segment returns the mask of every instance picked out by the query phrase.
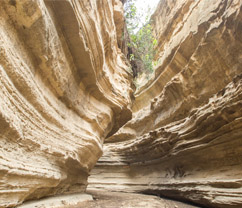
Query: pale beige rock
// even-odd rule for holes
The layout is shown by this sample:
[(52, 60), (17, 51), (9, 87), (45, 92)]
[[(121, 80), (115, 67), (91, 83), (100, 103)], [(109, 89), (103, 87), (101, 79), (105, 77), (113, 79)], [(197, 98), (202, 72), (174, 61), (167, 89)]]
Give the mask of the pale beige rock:
[(133, 193), (113, 192), (109, 192), (100, 190), (98, 191), (88, 191), (88, 193), (92, 194), (95, 200), (91, 201), (82, 202), (75, 206), (69, 207), (70, 208), (144, 208), (142, 207), (149, 208), (194, 208), (198, 206), (194, 206), (180, 202), (166, 199), (161, 199), (160, 197), (156, 196)]
[(241, 73), (242, 55), (242, 2), (238, 0), (162, 0), (153, 16), (154, 33), (158, 41), (156, 59), (159, 63), (153, 80), (136, 93), (136, 99), (134, 103), (132, 120), (127, 123), (116, 133), (107, 139), (103, 155), (93, 170), (89, 178), (90, 188), (131, 192), (140, 192), (153, 193), (193, 202), (210, 207), (242, 207), (242, 183), (241, 179), (242, 165), (242, 77)]
[(114, 19), (114, 6), (118, 10), (115, 0), (91, 0), (76, 1), (66, 0), (60, 1), (2, 0), (0, 4), (0, 185), (0, 207), (8, 207), (17, 205), (26, 200), (39, 198), (45, 196), (65, 193), (82, 192), (86, 189), (88, 173), (102, 153), (102, 143), (107, 134), (115, 131), (131, 117), (130, 107), (132, 90), (130, 82), (131, 76), (126, 72), (127, 68), (117, 44), (117, 37)]
[[(0, 6), (0, 207), (13, 207), (19, 205), (25, 201), (53, 195), (62, 195), (54, 199), (78, 203), (75, 197), (86, 190), (88, 175), (103, 151), (102, 143), (106, 139), (103, 155), (89, 177), (90, 188), (128, 192), (138, 192), (161, 195), (189, 201), (210, 207), (242, 207), (242, 182), (241, 178), (242, 166), (242, 69), (242, 0), (162, 0), (153, 16), (154, 34), (158, 41), (155, 59), (158, 63), (154, 78), (137, 92), (133, 107), (131, 76), (122, 50), (126, 56), (127, 49), (122, 41), (121, 31), (126, 36), (122, 4), (117, 0), (64, 0), (60, 1), (2, 0)], [(148, 206), (150, 198), (141, 196), (145, 201), (134, 201), (139, 206)], [(44, 204), (38, 200), (39, 206), (52, 206), (55, 201), (50, 200), (50, 204)], [(129, 200), (126, 205), (133, 204)]]
[(81, 203), (94, 200), (93, 199), (92, 196), (87, 194), (69, 194), (65, 195), (60, 195), (58, 196), (45, 198), (40, 200), (32, 201), (22, 204), (24, 205), (17, 206), (17, 208), (34, 208), (32, 207), (39, 208), (55, 208), (70, 207), (75, 206)]

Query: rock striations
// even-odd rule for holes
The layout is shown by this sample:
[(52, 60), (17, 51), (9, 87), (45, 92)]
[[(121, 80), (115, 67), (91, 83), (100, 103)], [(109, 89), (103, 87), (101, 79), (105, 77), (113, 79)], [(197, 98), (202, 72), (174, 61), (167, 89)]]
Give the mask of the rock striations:
[[(114, 191), (149, 193), (194, 202), (203, 206), (214, 207), (242, 207), (242, 34), (242, 0), (161, 0), (156, 11), (152, 17), (153, 32), (158, 41), (155, 60), (158, 64), (153, 79), (135, 93), (135, 100), (133, 100), (132, 77), (124, 54), (127, 50), (124, 38), (128, 36), (125, 31), (122, 2), (118, 0), (2, 0), (0, 4), (0, 207), (15, 207), (25, 201), (55, 195), (57, 200), (70, 193), (75, 198), (86, 189), (89, 172), (100, 158), (89, 179), (90, 188)], [(106, 142), (103, 149), (104, 138)]]
[(11, 207), (21, 203), (26, 200), (39, 198), (44, 196), (85, 191), (88, 173), (102, 154), (102, 143), (107, 134), (112, 134), (131, 118), (131, 97), (133, 90), (131, 86), (131, 76), (127, 71), (128, 66), (124, 62), (124, 56), (118, 46), (119, 32), (124, 20), (117, 21), (122, 10), (122, 3), (117, 0), (86, 0), (82, 1), (70, 0), (57, 1), (9, 0), (2, 0), (0, 4), (0, 207)]
[(133, 106), (133, 116), (131, 120), (105, 141), (104, 154), (95, 167), (89, 180), (90, 188), (120, 191), (151, 193), (186, 200), (210, 207), (242, 207), (242, 201), (242, 77), (242, 0), (161, 0), (156, 11), (152, 17), (154, 33), (158, 41), (156, 52), (156, 60), (158, 64), (154, 79), (136, 93), (136, 99)]

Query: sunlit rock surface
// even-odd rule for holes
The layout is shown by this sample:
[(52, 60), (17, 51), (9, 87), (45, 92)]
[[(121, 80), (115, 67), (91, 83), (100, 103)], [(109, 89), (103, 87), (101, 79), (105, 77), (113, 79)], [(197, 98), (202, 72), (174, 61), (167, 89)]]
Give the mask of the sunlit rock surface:
[(127, 67), (123, 60), (123, 55), (118, 47), (117, 41), (120, 37), (117, 33), (123, 23), (119, 19), (119, 25), (116, 30), (115, 21), (122, 10), (122, 4), (117, 0), (84, 0), (80, 1), (64, 0), (60, 1), (2, 0), (0, 4), (0, 207), (14, 206), (26, 200), (39, 198), (44, 196), (85, 191), (88, 174), (102, 153), (102, 143), (107, 134), (111, 134), (131, 118), (131, 75), (126, 72)]
[[(90, 188), (114, 191), (150, 193), (193, 202), (210, 207), (242, 207), (242, 70), (242, 0), (161, 0), (156, 11), (152, 17), (153, 32), (158, 41), (155, 59), (157, 66), (154, 78), (136, 92), (136, 99), (132, 102), (133, 92), (127, 61), (121, 50), (126, 54), (127, 50), (125, 42), (126, 33), (121, 0), (115, 0), (44, 0), (2, 0), (0, 4), (0, 207), (13, 207), (25, 201), (53, 195), (61, 195), (63, 200), (71, 200), (68, 196), (78, 196), (86, 189), (88, 174), (104, 151), (104, 153), (92, 172), (89, 180)], [(107, 142), (102, 150), (104, 138)]]
[(136, 98), (133, 108), (133, 118), (115, 134), (107, 139), (104, 149), (104, 154), (95, 167), (89, 180), (90, 188), (130, 192), (138, 192), (153, 193), (178, 199), (187, 200), (210, 207), (242, 207), (242, 182), (241, 178), (242, 168), (242, 57), (242, 0), (162, 0), (153, 16), (153, 23), (154, 33), (158, 41), (156, 59), (158, 63), (154, 79), (136, 93)]

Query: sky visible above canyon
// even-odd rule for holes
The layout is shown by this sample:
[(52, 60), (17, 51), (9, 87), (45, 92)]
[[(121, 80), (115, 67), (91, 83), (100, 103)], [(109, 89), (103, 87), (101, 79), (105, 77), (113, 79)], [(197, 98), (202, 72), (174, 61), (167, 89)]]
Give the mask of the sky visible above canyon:
[(159, 0), (136, 0), (135, 3), (136, 9), (137, 7), (137, 11), (140, 15), (141, 13), (141, 22), (139, 26), (139, 27), (143, 27), (142, 26), (146, 21), (147, 14), (149, 13), (149, 8), (151, 9), (150, 14), (151, 15), (155, 10), (159, 2)]

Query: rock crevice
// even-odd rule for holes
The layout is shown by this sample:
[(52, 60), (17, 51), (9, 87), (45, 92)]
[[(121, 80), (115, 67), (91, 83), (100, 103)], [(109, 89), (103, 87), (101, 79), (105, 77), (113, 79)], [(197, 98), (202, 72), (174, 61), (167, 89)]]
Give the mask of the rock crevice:
[(242, 56), (242, 0), (161, 0), (152, 18), (153, 33), (158, 41), (155, 60), (158, 64), (153, 78), (142, 88), (134, 94), (132, 79), (126, 57), (127, 48), (122, 39), (125, 25), (122, 2), (118, 0), (64, 0), (60, 1), (2, 0), (0, 7), (0, 207), (14, 207), (28, 200), (37, 199), (53, 195), (61, 195), (85, 192), (88, 182), (90, 189), (101, 189), (105, 191), (118, 191), (155, 194), (192, 202), (209, 207), (242, 207), (241, 159), (242, 151), (242, 76), (241, 72)]
[(180, 0), (176, 1), (160, 1), (156, 12), (152, 15), (154, 35), (158, 41), (155, 58), (158, 63), (154, 78), (137, 92), (132, 110), (133, 114), (132, 119), (117, 132), (106, 140), (104, 147), (104, 153), (93, 170), (89, 180), (90, 188), (132, 192), (150, 193), (185, 200), (209, 207), (240, 207), (242, 194), (240, 174), (241, 170), (241, 137), (242, 117), (241, 76), (242, 32), (241, 1), (191, 1)]

